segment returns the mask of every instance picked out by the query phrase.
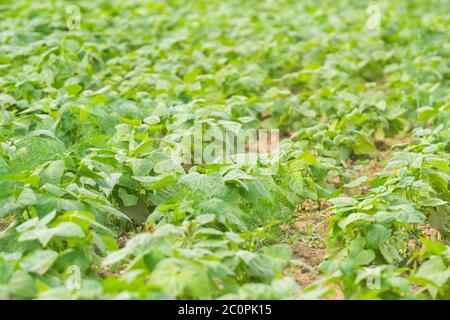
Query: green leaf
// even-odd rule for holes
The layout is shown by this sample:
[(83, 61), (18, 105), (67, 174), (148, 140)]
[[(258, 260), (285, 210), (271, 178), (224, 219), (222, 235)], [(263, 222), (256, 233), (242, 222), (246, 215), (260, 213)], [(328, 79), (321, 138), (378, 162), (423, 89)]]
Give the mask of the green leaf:
[(82, 91), (83, 87), (78, 84), (71, 84), (66, 87), (67, 94), (73, 96), (71, 95), (76, 95), (78, 93)]
[(281, 272), (287, 265), (292, 257), (292, 251), (290, 247), (286, 245), (282, 244), (278, 244), (266, 247), (263, 247), (259, 252), (268, 258), (272, 267), (275, 272)]
[(354, 199), (349, 197), (337, 197), (339, 198), (334, 198), (329, 200), (335, 207), (339, 208), (344, 207), (351, 206), (357, 203), (357, 200)]
[(125, 189), (121, 188), (120, 188), (118, 192), (119, 197), (122, 199), (124, 205), (127, 207), (136, 205), (138, 202), (138, 197), (134, 195), (127, 193)]
[(385, 227), (379, 224), (373, 224), (369, 226), (368, 226), (366, 230), (367, 243), (371, 248), (375, 249), (379, 248), (382, 244), (388, 240), (390, 236), (390, 230), (389, 230)]
[(192, 172), (180, 178), (179, 182), (186, 185), (194, 192), (198, 192), (202, 194), (209, 195), (213, 196), (222, 193), (224, 190), (224, 181), (222, 177), (216, 176), (211, 176), (204, 174), (200, 174), (196, 172)]
[(367, 250), (362, 250), (358, 253), (352, 256), (351, 261), (356, 265), (367, 265), (375, 259), (375, 254), (373, 250), (369, 249)]
[(1, 263), (0, 264), (0, 285), (2, 285), (7, 284), (9, 279), (13, 273), (14, 270), (12, 265), (8, 263), (3, 262)]
[(129, 250), (126, 250), (122, 249), (120, 250), (114, 251), (109, 254), (108, 255), (102, 262), (103, 267), (104, 266), (108, 266), (119, 262), (127, 258), (127, 257), (130, 253)]
[(319, 165), (319, 163), (317, 160), (316, 156), (312, 153), (310, 151), (306, 150), (307, 151), (304, 151), (302, 155), (301, 155), (299, 159), (311, 165)]
[(366, 176), (361, 176), (351, 182), (344, 185), (344, 187), (351, 188), (353, 188), (359, 186), (368, 180), (368, 177)]
[(67, 238), (74, 237), (84, 237), (85, 235), (81, 227), (78, 225), (74, 223), (70, 222), (63, 222), (58, 224), (55, 228), (50, 229), (53, 235), (56, 236)]
[(171, 185), (176, 182), (176, 179), (171, 175), (168, 175), (164, 176), (159, 176), (153, 177), (155, 176), (138, 177), (134, 176), (132, 178), (142, 183), (147, 189), (152, 190), (158, 190), (168, 186)]
[(430, 293), (433, 298), (437, 298), (436, 297), (441, 287), (443, 287), (450, 277), (450, 267), (446, 266), (441, 257), (436, 256), (432, 256), (432, 257), (421, 265), (416, 275), (417, 276), (431, 281), (434, 285), (427, 285), (427, 289)]
[(23, 270), (19, 270), (14, 273), (11, 277), (8, 286), (9, 290), (13, 296), (19, 299), (28, 299), (32, 298), (36, 295), (37, 291), (36, 286), (33, 279), (29, 274), (29, 273)]
[(374, 154), (377, 150), (377, 149), (373, 143), (364, 136), (359, 136), (359, 138), (358, 143), (353, 146), (353, 150), (358, 154), (365, 154), (370, 155)]
[(438, 111), (433, 108), (428, 106), (425, 106), (418, 109), (417, 108), (417, 113), (418, 121), (420, 122), (424, 122), (428, 121), (431, 117), (435, 115), (437, 112)]
[(432, 207), (444, 205), (448, 203), (447, 201), (444, 201), (438, 198), (427, 198), (425, 199), (421, 199), (419, 203), (423, 206), (427, 206)]
[(20, 266), (24, 269), (30, 272), (36, 273), (42, 275), (46, 273), (54, 263), (58, 257), (58, 253), (52, 250), (41, 250), (34, 252), (31, 256), (26, 257), (21, 261)]
[(41, 171), (41, 178), (45, 181), (52, 184), (58, 185), (61, 181), (62, 176), (65, 170), (65, 166), (64, 161), (60, 160), (55, 160), (57, 161), (52, 161), (42, 173)]
[(367, 214), (358, 212), (359, 213), (353, 213), (351, 214), (347, 217), (338, 222), (339, 227), (343, 229), (346, 229), (348, 225), (349, 225), (355, 222), (369, 222), (373, 220), (373, 217)]
[(275, 274), (270, 261), (269, 258), (268, 258), (263, 255), (258, 255), (253, 258), (252, 258), (248, 264), (248, 266), (252, 275), (258, 279), (267, 282), (271, 281), (274, 278)]
[(180, 276), (183, 280), (185, 282), (185, 286), (187, 293), (198, 299), (211, 299), (212, 295), (211, 282), (208, 275), (206, 267), (199, 263), (188, 263), (182, 270)]
[(181, 272), (181, 268), (171, 261), (169, 260), (164, 260), (158, 264), (150, 276), (150, 282), (154, 284), (159, 285), (165, 290), (175, 297), (179, 296), (183, 291), (186, 285), (185, 280)]
[(22, 206), (32, 205), (37, 203), (37, 199), (35, 194), (32, 190), (28, 188), (24, 188), (17, 200), (17, 203)]
[(349, 248), (349, 258), (350, 262), (354, 265), (367, 265), (375, 259), (375, 253), (373, 250), (369, 249), (364, 249), (364, 247), (366, 243), (365, 239), (361, 237), (358, 237), (351, 242)]

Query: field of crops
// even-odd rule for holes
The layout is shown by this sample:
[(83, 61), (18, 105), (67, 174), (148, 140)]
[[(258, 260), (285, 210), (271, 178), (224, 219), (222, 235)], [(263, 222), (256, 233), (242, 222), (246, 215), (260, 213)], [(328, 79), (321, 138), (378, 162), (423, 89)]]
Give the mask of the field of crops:
[(450, 251), (449, 247), (450, 181), (450, 4), (448, 0), (381, 0), (372, 2), (344, 0), (208, 0), (80, 0), (1, 0), (0, 9), (0, 299), (450, 299)]

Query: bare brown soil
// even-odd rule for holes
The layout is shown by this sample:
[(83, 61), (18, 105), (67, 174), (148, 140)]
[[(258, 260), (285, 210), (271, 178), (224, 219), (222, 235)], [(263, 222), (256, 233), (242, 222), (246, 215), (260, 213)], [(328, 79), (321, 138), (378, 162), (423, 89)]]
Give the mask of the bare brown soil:
[[(296, 220), (291, 224), (281, 226), (281, 229), (289, 235), (298, 235), (301, 241), (291, 244), (293, 255), (293, 259), (299, 261), (299, 265), (292, 266), (287, 272), (293, 279), (297, 281), (301, 288), (304, 288), (323, 278), (319, 271), (319, 265), (324, 261), (326, 254), (326, 247), (325, 240), (327, 225), (325, 221), (329, 218), (331, 214), (327, 209), (330, 204), (322, 198), (318, 203), (310, 200), (306, 200), (296, 209)], [(334, 287), (335, 293), (325, 299), (343, 299), (343, 295), (340, 288)]]
[(9, 222), (8, 222), (4, 220), (0, 219), (0, 231), (5, 229), (9, 226)]
[[(301, 265), (292, 267), (289, 271), (289, 275), (303, 288), (323, 278), (319, 271), (319, 265), (326, 257), (326, 242), (325, 244), (327, 226), (326, 221), (333, 214), (326, 209), (330, 206), (325, 199), (321, 199), (318, 203), (310, 200), (306, 200), (296, 209), (296, 221), (289, 225), (284, 225), (280, 228), (290, 235), (299, 235), (301, 239), (306, 239), (305, 241), (291, 245), (295, 259), (300, 261)], [(367, 163), (357, 168), (355, 163), (351, 161), (346, 164), (347, 168), (355, 168), (352, 178), (355, 179), (361, 176), (367, 176), (369, 179), (384, 170), (384, 162), (391, 154), (394, 146), (408, 142), (410, 142), (411, 138), (404, 136), (398, 136), (394, 138), (386, 138), (378, 142), (379, 149)], [(335, 285), (334, 289), (335, 293), (327, 297), (327, 299), (339, 300), (344, 298), (343, 291)], [(352, 190), (346, 190), (351, 194), (359, 194), (368, 192), (369, 188), (368, 185), (363, 184)], [(336, 185), (341, 185), (341, 181), (339, 176), (334, 176), (330, 182)], [(311, 234), (319, 236), (312, 241), (306, 240)]]

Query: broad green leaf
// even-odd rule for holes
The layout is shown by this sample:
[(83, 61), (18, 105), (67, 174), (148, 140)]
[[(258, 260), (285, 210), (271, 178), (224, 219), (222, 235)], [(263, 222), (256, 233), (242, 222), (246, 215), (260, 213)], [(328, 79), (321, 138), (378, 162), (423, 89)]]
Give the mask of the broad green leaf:
[(14, 273), (11, 277), (9, 281), (8, 286), (9, 290), (13, 296), (19, 299), (29, 299), (34, 297), (37, 292), (36, 286), (34, 280), (31, 275), (27, 272), (23, 270), (19, 270)]
[(388, 240), (390, 235), (390, 231), (385, 227), (379, 224), (372, 224), (367, 227), (366, 232), (367, 242), (370, 247), (374, 249), (375, 249), (379, 248), (382, 244)]
[(42, 275), (46, 273), (54, 263), (58, 257), (58, 253), (52, 250), (40, 250), (25, 258), (21, 261), (20, 266), (24, 269), (30, 272), (36, 273)]

